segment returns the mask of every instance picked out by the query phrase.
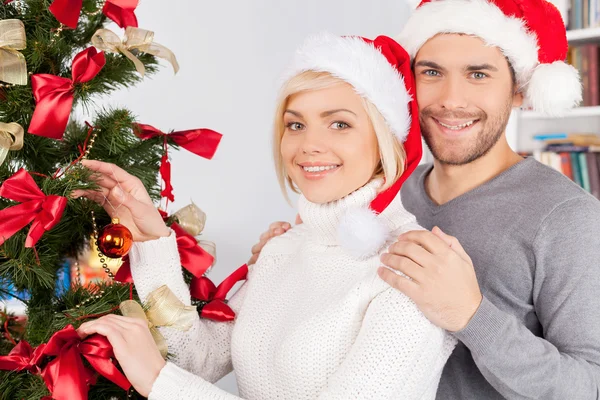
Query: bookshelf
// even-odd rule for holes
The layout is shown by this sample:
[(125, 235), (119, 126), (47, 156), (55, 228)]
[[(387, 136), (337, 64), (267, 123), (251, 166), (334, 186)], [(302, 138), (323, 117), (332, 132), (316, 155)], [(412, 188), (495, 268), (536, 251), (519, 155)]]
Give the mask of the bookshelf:
[[(544, 144), (533, 139), (533, 135), (552, 132), (583, 133), (593, 133), (600, 134), (600, 106), (582, 106), (572, 110), (562, 117), (549, 117), (530, 110), (514, 110), (507, 132), (509, 142), (514, 149), (521, 152), (532, 152), (543, 148)], [(570, 47), (591, 44), (600, 44), (600, 27), (568, 30), (567, 37)]]

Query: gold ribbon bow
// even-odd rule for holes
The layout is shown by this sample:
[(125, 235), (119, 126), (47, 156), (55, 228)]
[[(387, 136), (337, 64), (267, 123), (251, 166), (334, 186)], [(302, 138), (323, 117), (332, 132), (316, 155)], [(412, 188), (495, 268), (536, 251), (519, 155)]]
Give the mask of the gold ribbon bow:
[(130, 26), (126, 28), (123, 40), (120, 40), (118, 36), (112, 31), (105, 29), (99, 29), (92, 38), (92, 45), (101, 50), (116, 53), (122, 53), (133, 62), (138, 72), (144, 77), (145, 72), (145, 68), (143, 64), (130, 50), (137, 50), (141, 52), (147, 53), (166, 60), (172, 64), (175, 74), (179, 69), (179, 65), (173, 52), (164, 46), (153, 42), (154, 36), (154, 32)]
[(17, 19), (10, 19), (6, 20), (0, 20), (0, 79), (1, 81), (17, 85), (27, 85), (27, 69), (25, 57), (17, 50), (22, 50), (26, 48), (26, 35), (24, 25), (22, 21)]
[[(197, 236), (201, 234), (205, 226), (206, 220), (206, 215), (193, 201), (190, 204), (180, 209), (173, 214), (177, 219), (177, 224), (189, 234), (193, 236)], [(210, 254), (214, 258), (213, 267), (216, 262), (216, 246), (214, 242), (203, 240), (197, 240), (199, 246)]]
[(160, 327), (169, 327), (183, 331), (189, 330), (198, 314), (196, 307), (190, 306), (185, 306), (172, 292), (165, 284), (149, 294), (146, 301), (146, 310), (137, 302), (133, 300), (125, 300), (120, 305), (121, 314), (128, 317), (138, 318), (147, 321), (147, 323), (153, 338), (162, 356), (166, 359), (168, 350), (166, 342), (164, 338), (157, 328)]
[(0, 165), (2, 165), (8, 154), (9, 150), (20, 150), (23, 146), (24, 129), (20, 124), (12, 122), (13, 123), (4, 123), (0, 122)]
[(199, 235), (203, 230), (205, 226), (206, 219), (206, 215), (194, 202), (184, 207), (177, 211), (173, 214), (177, 219), (178, 224), (188, 233), (193, 236)]

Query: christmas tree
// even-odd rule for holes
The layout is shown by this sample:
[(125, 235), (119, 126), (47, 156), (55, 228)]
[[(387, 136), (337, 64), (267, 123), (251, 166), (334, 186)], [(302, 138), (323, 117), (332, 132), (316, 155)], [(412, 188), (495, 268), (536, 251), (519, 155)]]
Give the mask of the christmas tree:
[[(79, 161), (88, 158), (114, 163), (140, 179), (153, 200), (159, 202), (162, 196), (173, 201), (167, 147), (183, 147), (206, 158), (211, 158), (221, 135), (207, 130), (184, 131), (167, 135), (151, 126), (137, 124), (129, 110), (118, 108), (94, 109), (94, 99), (131, 86), (157, 71), (159, 57), (178, 67), (174, 56), (167, 48), (153, 42), (152, 32), (139, 29), (135, 13), (138, 0), (37, 0), (9, 1), (0, 2), (0, 185), (0, 298), (20, 297), (27, 306), (26, 322), (0, 309), (0, 399), (81, 398), (101, 399), (137, 397), (135, 393), (125, 390), (123, 379), (106, 376), (120, 374), (113, 359), (102, 360), (104, 367), (87, 354), (69, 332), (62, 336), (66, 329), (102, 315), (120, 312), (119, 304), (128, 299), (138, 300), (125, 263), (119, 272), (122, 283), (113, 281), (106, 255), (97, 253), (107, 273), (106, 281), (90, 286), (74, 285), (63, 288), (59, 283), (69, 260), (77, 259), (97, 237), (99, 230), (111, 222), (104, 209), (92, 201), (71, 198), (70, 193), (77, 189), (96, 189), (92, 174)], [(210, 307), (227, 308), (222, 292), (203, 276), (214, 260), (193, 238), (201, 229), (185, 226), (194, 222), (181, 214), (164, 218), (177, 232), (180, 253), (187, 252), (186, 279), (197, 286), (202, 284), (206, 294), (196, 296), (199, 309), (205, 316), (210, 314)], [(81, 121), (72, 116), (77, 105), (94, 119)], [(125, 30), (121, 36), (104, 28), (111, 21)], [(72, 378), (81, 383), (80, 388), (64, 386)], [(68, 362), (69, 357), (76, 357), (77, 365)], [(164, 189), (158, 179), (159, 171), (164, 181)]]

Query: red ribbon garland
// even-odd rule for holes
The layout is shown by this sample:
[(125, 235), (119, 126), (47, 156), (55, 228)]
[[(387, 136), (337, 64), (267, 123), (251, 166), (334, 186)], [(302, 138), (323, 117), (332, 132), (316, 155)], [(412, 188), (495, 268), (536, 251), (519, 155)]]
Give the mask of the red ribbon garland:
[[(116, 22), (119, 27), (124, 28), (131, 26), (138, 27), (137, 19), (134, 12), (140, 0), (107, 0), (102, 11), (107, 17)], [(83, 0), (54, 0), (49, 9), (59, 22), (73, 29), (76, 29), (81, 12)]]
[[(97, 372), (126, 391), (131, 387), (130, 383), (113, 362), (114, 355), (111, 345), (105, 337), (95, 334), (81, 341), (74, 327), (69, 324), (67, 327), (55, 333), (46, 344), (41, 344), (34, 351), (27, 342), (22, 341), (6, 356), (0, 356), (0, 370), (6, 370), (21, 371), (25, 370), (31, 373), (41, 375), (55, 400), (87, 400), (88, 396), (89, 385), (95, 384)], [(82, 356), (88, 361), (92, 368), (87, 367), (83, 364)], [(47, 357), (54, 358), (44, 365)]]
[(162, 178), (165, 183), (165, 187), (161, 192), (161, 196), (165, 197), (172, 202), (174, 200), (173, 189), (171, 183), (171, 170), (168, 158), (167, 139), (172, 141), (178, 145), (195, 154), (207, 159), (212, 159), (217, 149), (222, 137), (220, 133), (207, 129), (198, 129), (174, 132), (168, 135), (154, 127), (149, 125), (135, 123), (133, 126), (134, 132), (140, 139), (144, 140), (156, 137), (163, 137), (165, 150), (161, 160), (160, 173)]
[[(208, 269), (214, 263), (214, 257), (199, 246), (195, 238), (188, 233), (176, 223), (172, 223), (171, 228), (175, 231), (178, 250), (180, 257), (182, 266), (196, 277), (201, 277)], [(124, 258), (123, 263), (117, 272), (114, 279), (120, 282), (127, 283), (133, 282), (131, 274), (131, 270), (128, 258)]]
[(71, 112), (74, 97), (73, 92), (75, 84), (87, 82), (94, 78), (105, 65), (105, 56), (103, 52), (98, 52), (94, 47), (90, 47), (76, 55), (72, 64), (72, 79), (46, 74), (35, 74), (31, 78), (33, 92), (37, 105), (34, 111), (28, 131), (30, 133), (55, 139), (62, 139)]
[(226, 298), (228, 293), (235, 284), (240, 281), (246, 279), (248, 271), (248, 266), (244, 264), (223, 281), (217, 288), (209, 278), (203, 276), (199, 278), (193, 278), (190, 287), (191, 296), (196, 299), (207, 303), (201, 308), (200, 316), (204, 318), (222, 322), (234, 320), (235, 316), (235, 312), (226, 304)]
[(45, 231), (52, 229), (60, 220), (67, 203), (67, 198), (55, 195), (45, 195), (39, 188), (29, 173), (25, 169), (21, 169), (0, 186), (0, 196), (9, 199), (23, 203), (4, 209), (0, 211), (0, 245), (28, 224), (33, 221), (25, 242), (25, 247), (29, 248), (34, 247)]

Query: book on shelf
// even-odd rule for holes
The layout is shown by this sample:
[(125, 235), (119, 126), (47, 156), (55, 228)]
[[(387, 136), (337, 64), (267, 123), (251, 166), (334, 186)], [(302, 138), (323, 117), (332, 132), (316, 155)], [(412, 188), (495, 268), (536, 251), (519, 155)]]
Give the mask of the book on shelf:
[(600, 105), (600, 91), (599, 62), (598, 58), (600, 49), (599, 44), (593, 43), (569, 47), (567, 58), (567, 62), (577, 69), (580, 75), (583, 91), (582, 90), (583, 100), (580, 106), (596, 106)]
[(519, 153), (524, 156), (532, 156), (538, 161), (560, 172), (598, 199), (600, 200), (600, 146), (576, 146), (562, 144), (554, 146), (548, 146), (542, 150), (537, 150), (532, 153)]
[[(568, 11), (566, 21), (567, 29), (571, 30), (592, 28), (600, 26), (600, 5), (598, 0), (567, 0)], [(556, 4), (560, 11), (564, 16), (564, 8), (563, 1), (553, 0)]]

